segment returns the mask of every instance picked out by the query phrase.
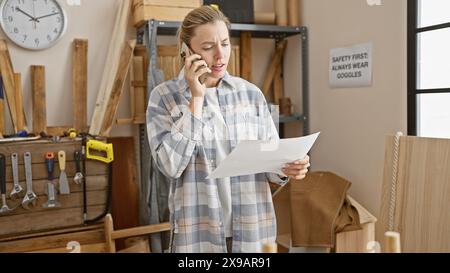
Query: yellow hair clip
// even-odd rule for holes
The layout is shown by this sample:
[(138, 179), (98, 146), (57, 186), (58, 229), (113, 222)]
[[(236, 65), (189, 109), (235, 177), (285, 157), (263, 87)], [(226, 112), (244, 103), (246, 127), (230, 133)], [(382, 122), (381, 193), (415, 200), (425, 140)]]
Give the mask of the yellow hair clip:
[(219, 11), (219, 5), (215, 4), (211, 4), (210, 6), (218, 11)]

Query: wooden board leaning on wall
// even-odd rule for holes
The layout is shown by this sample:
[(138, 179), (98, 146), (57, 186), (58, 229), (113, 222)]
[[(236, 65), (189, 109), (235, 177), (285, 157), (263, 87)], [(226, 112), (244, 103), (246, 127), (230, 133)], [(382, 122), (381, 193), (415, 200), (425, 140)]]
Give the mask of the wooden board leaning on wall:
[[(395, 136), (386, 137), (385, 160), (379, 224), (377, 228), (377, 238), (382, 238), (385, 231), (395, 231), (400, 233), (402, 252), (411, 253), (444, 253), (450, 251), (450, 215), (448, 209), (450, 205), (450, 140), (444, 139), (413, 137), (408, 136), (400, 137), (398, 150), (397, 175), (394, 191), (392, 187), (395, 141)], [(389, 230), (390, 215), (393, 208), (393, 230)], [(395, 196), (391, 196), (391, 192), (395, 192)]]

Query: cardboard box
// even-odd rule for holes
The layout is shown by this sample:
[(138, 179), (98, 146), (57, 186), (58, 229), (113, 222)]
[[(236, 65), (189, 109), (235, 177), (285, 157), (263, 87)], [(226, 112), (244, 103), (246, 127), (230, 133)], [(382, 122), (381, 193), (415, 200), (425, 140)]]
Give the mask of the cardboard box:
[(252, 24), (255, 22), (254, 13), (254, 0), (206, 0), (203, 2), (207, 5), (215, 4), (219, 6), (220, 10), (229, 18), (232, 23), (239, 23)]
[(161, 0), (134, 0), (133, 5), (133, 11), (134, 23), (135, 27), (140, 27), (147, 21), (152, 19), (162, 21), (182, 21), (187, 14), (194, 9), (199, 7), (203, 4), (203, 0), (175, 0), (171, 1)]

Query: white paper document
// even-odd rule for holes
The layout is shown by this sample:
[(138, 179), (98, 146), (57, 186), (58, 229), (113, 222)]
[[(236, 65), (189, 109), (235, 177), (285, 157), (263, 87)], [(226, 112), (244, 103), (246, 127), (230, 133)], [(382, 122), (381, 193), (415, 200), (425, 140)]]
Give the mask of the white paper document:
[(275, 173), (283, 175), (281, 168), (286, 164), (304, 158), (310, 150), (317, 139), (320, 133), (316, 133), (308, 136), (298, 138), (284, 139), (273, 141), (250, 140), (240, 142), (237, 146), (206, 179), (215, 179), (228, 177), (248, 175), (260, 173)]

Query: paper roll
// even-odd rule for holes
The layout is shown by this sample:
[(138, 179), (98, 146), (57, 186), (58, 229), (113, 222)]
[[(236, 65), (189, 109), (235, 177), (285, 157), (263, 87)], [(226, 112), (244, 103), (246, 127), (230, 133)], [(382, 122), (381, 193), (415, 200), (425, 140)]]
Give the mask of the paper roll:
[(299, 18), (299, 0), (288, 0), (288, 25), (291, 26), (298, 26), (300, 25)]
[(288, 21), (287, 0), (274, 0), (274, 8), (276, 15), (276, 21), (277, 25), (283, 26), (287, 26), (288, 25)]

